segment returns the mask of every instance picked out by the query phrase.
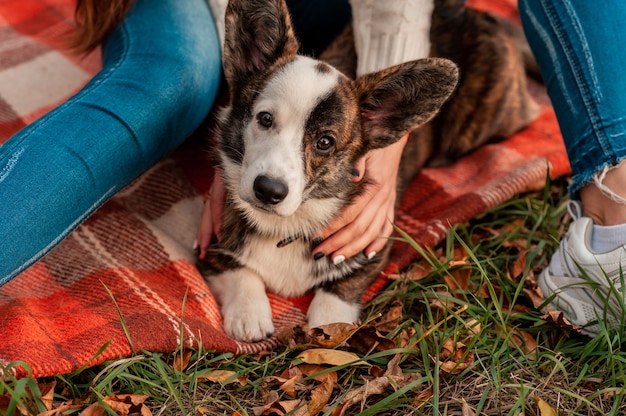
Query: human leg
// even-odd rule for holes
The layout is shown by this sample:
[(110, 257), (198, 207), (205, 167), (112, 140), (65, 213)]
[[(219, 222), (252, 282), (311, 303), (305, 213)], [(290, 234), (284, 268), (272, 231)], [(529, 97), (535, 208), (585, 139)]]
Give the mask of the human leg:
[(0, 285), (10, 280), (49, 251), (73, 230), (78, 224), (116, 192), (149, 168), (169, 152), (195, 129), (209, 110), (214, 100), (220, 77), (220, 47), (212, 16), (205, 0), (138, 0), (128, 16), (103, 46), (103, 68), (81, 91), (54, 110), (19, 132), (0, 147), (0, 233), (4, 241), (0, 246)]
[[(621, 25), (626, 15), (626, 3), (616, 0), (597, 3), (580, 0), (520, 0), (520, 13), (527, 37), (539, 64), (561, 129), (572, 169), (571, 197), (582, 201), (582, 205), (572, 205), (573, 223), (547, 268), (539, 278), (539, 284), (547, 297), (553, 297), (553, 304), (564, 311), (573, 323), (581, 325), (602, 317), (606, 307), (611, 308), (606, 319), (615, 325), (621, 318), (621, 310), (609, 294), (611, 288), (622, 297), (620, 279), (621, 270), (626, 268), (626, 205), (626, 169), (623, 161), (626, 156), (626, 57), (621, 51), (626, 35)], [(613, 244), (601, 244), (602, 236), (606, 237), (608, 232), (612, 236)], [(600, 328), (596, 325), (587, 328), (587, 333), (593, 335)], [(595, 282), (597, 287), (581, 284), (588, 278)]]

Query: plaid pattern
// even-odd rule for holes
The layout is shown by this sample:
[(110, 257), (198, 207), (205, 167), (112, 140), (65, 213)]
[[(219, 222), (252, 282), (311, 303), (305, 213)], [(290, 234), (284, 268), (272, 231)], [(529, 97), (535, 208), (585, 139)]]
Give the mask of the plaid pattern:
[[(28, 364), (34, 377), (67, 373), (81, 367), (128, 355), (141, 350), (170, 352), (181, 346), (203, 345), (205, 349), (243, 354), (274, 348), (279, 342), (274, 339), (254, 344), (239, 343), (224, 335), (218, 304), (194, 266), (192, 246), (202, 202), (200, 197), (211, 174), (198, 156), (198, 142), (190, 139), (171, 157), (159, 164), (104, 205), (51, 253), (0, 290), (0, 367), (19, 359)], [(488, 145), (452, 166), (438, 169), (425, 169), (409, 188), (396, 223), (423, 245), (431, 247), (441, 241), (451, 224), (463, 223), (518, 193), (543, 183), (548, 168), (552, 177), (569, 173), (569, 166), (555, 117), (540, 86), (534, 85), (537, 97), (544, 104), (541, 116), (526, 130), (500, 143)], [(0, 0), (0, 143), (74, 92), (99, 68), (97, 54), (78, 60), (66, 52), (61, 37), (72, 28), (73, 0)], [(277, 328), (303, 323), (311, 295), (289, 300), (270, 294)], [(472, 6), (493, 10), (512, 19), (517, 19), (516, 0), (472, 0)], [(406, 244), (397, 243), (392, 260), (385, 272), (392, 273), (407, 266), (418, 254)], [(367, 301), (387, 283), (384, 272), (367, 294)], [(18, 366), (11, 369), (18, 376), (28, 375), (27, 369)], [(127, 339), (122, 322), (130, 331)]]

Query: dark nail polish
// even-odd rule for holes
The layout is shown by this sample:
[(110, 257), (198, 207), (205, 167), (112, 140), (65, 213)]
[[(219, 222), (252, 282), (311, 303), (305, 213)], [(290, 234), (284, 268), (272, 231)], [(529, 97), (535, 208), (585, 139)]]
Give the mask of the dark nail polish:
[(353, 177), (358, 177), (360, 176), (360, 172), (356, 169), (352, 169), (351, 173)]
[(317, 252), (319, 253), (315, 253), (314, 257), (314, 261), (315, 259), (316, 261), (321, 259), (325, 257), (325, 253), (321, 252)]
[(311, 246), (313, 249), (322, 243), (324, 239), (322, 238), (324, 237), (317, 237), (311, 241)]

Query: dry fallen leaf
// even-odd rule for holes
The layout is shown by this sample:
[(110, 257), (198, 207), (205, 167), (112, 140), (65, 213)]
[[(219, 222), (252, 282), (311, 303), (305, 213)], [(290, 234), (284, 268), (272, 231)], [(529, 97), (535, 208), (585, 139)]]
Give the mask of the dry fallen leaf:
[(391, 304), (386, 312), (374, 325), (377, 330), (382, 333), (389, 333), (395, 330), (398, 326), (403, 316), (403, 305), (400, 301), (394, 300)]
[(200, 382), (211, 382), (225, 384), (238, 383), (244, 387), (247, 383), (247, 377), (243, 376), (237, 377), (238, 373), (233, 371), (225, 370), (216, 370), (212, 369), (199, 373), (195, 379)]
[[(136, 415), (147, 416), (152, 416), (151, 411), (143, 404), (148, 397), (147, 395), (129, 394), (118, 394), (116, 395), (108, 396), (104, 398), (103, 403), (114, 411), (120, 416)], [(106, 412), (102, 406), (98, 403), (94, 403), (82, 412), (81, 415), (86, 416), (97, 416), (106, 415)]]
[(190, 349), (185, 351), (176, 353), (173, 360), (172, 365), (175, 371), (180, 372), (184, 371), (188, 367), (191, 357), (193, 353)]
[(322, 348), (306, 350), (299, 354), (296, 358), (302, 360), (302, 362), (309, 364), (317, 364), (319, 365), (324, 364), (336, 366), (352, 364), (365, 364), (356, 354), (345, 351)]
[(319, 376), (320, 378), (321, 384), (311, 391), (311, 398), (305, 407), (299, 409), (292, 414), (295, 416), (313, 416), (318, 414), (328, 404), (337, 379), (337, 374), (333, 372)]
[(524, 250), (519, 252), (518, 256), (513, 263), (510, 270), (510, 276), (512, 281), (517, 281), (519, 277), (521, 277), (526, 267), (527, 258), (529, 251), (528, 250)]
[(473, 365), (474, 361), (474, 355), (468, 351), (467, 346), (460, 342), (455, 342), (451, 339), (447, 339), (442, 347), (439, 358), (439, 365), (441, 370), (449, 374), (458, 374)]
[(555, 410), (548, 404), (543, 400), (537, 396), (535, 396), (534, 399), (537, 403), (539, 411), (539, 415), (542, 416), (557, 416), (557, 414)]
[(419, 379), (421, 375), (417, 373), (411, 373), (405, 374), (399, 366), (402, 355), (397, 354), (388, 362), (387, 369), (383, 375), (369, 380), (365, 380), (364, 385), (356, 389), (349, 391), (346, 395), (343, 402), (332, 412), (332, 416), (342, 416), (351, 406), (359, 403), (363, 403), (371, 396), (385, 394), (388, 388), (392, 388), (396, 390), (405, 386)]
[(44, 405), (48, 411), (52, 409), (53, 403), (54, 393), (54, 389), (56, 385), (56, 381), (51, 381), (53, 382), (38, 384), (41, 395), (41, 400)]
[(434, 395), (432, 386), (429, 386), (429, 387), (423, 390), (417, 395), (415, 399), (412, 403), (413, 406), (419, 409), (420, 408), (430, 400), (433, 396)]

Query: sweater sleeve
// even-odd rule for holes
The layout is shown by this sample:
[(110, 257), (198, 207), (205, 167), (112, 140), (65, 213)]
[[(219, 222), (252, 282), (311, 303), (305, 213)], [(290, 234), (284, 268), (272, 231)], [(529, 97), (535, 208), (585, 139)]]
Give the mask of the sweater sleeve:
[(350, 0), (352, 9), (356, 51), (358, 57), (357, 76), (384, 69), (391, 66), (412, 60), (427, 57), (430, 49), (430, 30), (433, 7), (433, 0)]

